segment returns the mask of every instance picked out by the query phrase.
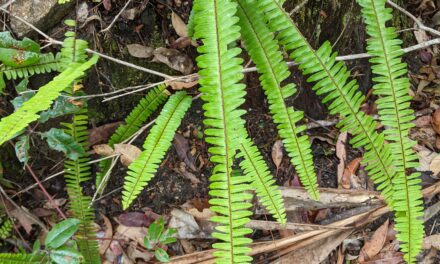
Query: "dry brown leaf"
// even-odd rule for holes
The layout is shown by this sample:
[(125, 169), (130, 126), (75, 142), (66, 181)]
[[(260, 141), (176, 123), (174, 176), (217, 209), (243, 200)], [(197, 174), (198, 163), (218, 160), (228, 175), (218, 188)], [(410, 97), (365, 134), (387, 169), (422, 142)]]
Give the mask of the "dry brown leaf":
[(114, 150), (109, 145), (105, 144), (101, 144), (99, 145), (94, 145), (93, 148), (94, 152), (99, 155), (104, 156), (109, 156), (114, 155)]
[(363, 262), (372, 258), (378, 254), (382, 249), (386, 241), (387, 235), (388, 234), (389, 220), (387, 219), (385, 223), (380, 226), (374, 233), (371, 238), (371, 239), (366, 242), (361, 250), (359, 257), (359, 262)]
[(112, 7), (111, 0), (103, 0), (102, 2), (104, 7), (107, 11), (111, 11)]
[(433, 128), (437, 133), (438, 134), (440, 135), (440, 108), (439, 108), (433, 113), (432, 118), (432, 124)]
[(174, 49), (169, 49), (162, 47), (155, 49), (153, 53), (154, 57), (152, 61), (154, 62), (158, 62), (166, 64), (167, 66), (184, 74), (190, 74), (193, 70), (193, 66), (194, 68), (193, 62), (189, 56)]
[[(28, 212), (28, 214), (16, 208), (10, 211), (9, 212), (12, 217), (16, 218), (21, 225), (25, 230), (27, 234), (30, 234), (32, 230), (32, 225), (34, 224), (38, 225), (38, 223), (36, 220), (29, 216), (30, 212)], [(37, 219), (35, 216), (34, 217)]]
[(124, 166), (128, 166), (140, 155), (142, 151), (137, 147), (133, 145), (129, 144), (115, 144), (114, 146), (116, 154), (120, 154), (121, 156), (121, 162)]
[(430, 163), (431, 165), (433, 159), (438, 156), (438, 154), (421, 145), (417, 145), (414, 147), (417, 151), (419, 158), (420, 167), (416, 168), (419, 171), (429, 171), (430, 169)]
[(188, 37), (187, 30), (187, 26), (184, 22), (176, 13), (172, 12), (171, 19), (172, 24), (178, 36), (179, 35), (181, 37)]
[(424, 115), (426, 116), (421, 116), (417, 118), (414, 122), (415, 126), (420, 128), (423, 127), (427, 127), (431, 126), (432, 120), (432, 116), (428, 115)]
[(116, 229), (115, 235), (116, 237), (120, 237), (125, 239), (128, 241), (136, 241), (139, 245), (143, 245), (144, 239), (148, 232), (146, 227), (130, 227), (120, 224)]
[(186, 210), (186, 212), (192, 215), (198, 220), (208, 220), (212, 217), (216, 215), (216, 214), (209, 209), (208, 208), (204, 208), (202, 212), (201, 212), (195, 208), (190, 208)]
[(423, 245), (424, 248), (427, 249), (431, 248), (432, 247), (437, 248), (435, 249), (440, 250), (440, 234), (436, 234), (434, 235), (428, 236), (424, 238)]
[(111, 239), (113, 235), (113, 230), (112, 225), (110, 221), (105, 215), (101, 214), (101, 217), (104, 219), (105, 229), (106, 227), (104, 237), (105, 239), (97, 241), (99, 242), (99, 251), (101, 255), (105, 255), (104, 254), (107, 250), (109, 247), (112, 240)]
[(89, 132), (89, 144), (92, 146), (98, 144), (106, 143), (110, 137), (114, 133), (117, 128), (123, 122), (114, 122), (90, 129)]
[(194, 80), (196, 81), (189, 82), (185, 82), (175, 81), (167, 82), (167, 83), (173, 90), (177, 90), (188, 89), (193, 87), (198, 84), (198, 80)]
[(195, 220), (194, 216), (184, 211), (177, 209), (173, 209), (171, 212), (171, 219), (169, 223), (169, 228), (177, 228), (177, 238), (181, 239), (185, 239), (202, 238), (207, 236), (201, 229), (197, 222)]
[(351, 180), (354, 175), (355, 177), (356, 172), (358, 169), (362, 158), (356, 158), (350, 162), (344, 170), (342, 178), (340, 183), (342, 187), (346, 189), (350, 189), (351, 187)]
[(173, 140), (173, 145), (177, 152), (178, 156), (191, 170), (196, 171), (197, 169), (194, 163), (194, 158), (191, 154), (190, 151), (190, 147), (188, 141), (185, 137), (180, 134), (176, 133)]
[(437, 177), (440, 172), (440, 155), (438, 155), (433, 159), (432, 160), (429, 167), (430, 171), (432, 171), (434, 177)]
[(341, 183), (342, 178), (345, 167), (345, 162), (347, 158), (346, 149), (346, 144), (348, 136), (348, 132), (342, 132), (338, 137), (336, 145), (336, 155), (339, 159), (339, 163), (337, 169), (338, 183)]
[(278, 170), (283, 158), (283, 144), (281, 140), (276, 140), (272, 148), (272, 154), (271, 152), (272, 158), (272, 159), (278, 171)]
[(145, 46), (138, 44), (130, 44), (126, 46), (130, 55), (137, 58), (149, 58), (153, 56), (153, 53), (154, 49), (150, 47)]

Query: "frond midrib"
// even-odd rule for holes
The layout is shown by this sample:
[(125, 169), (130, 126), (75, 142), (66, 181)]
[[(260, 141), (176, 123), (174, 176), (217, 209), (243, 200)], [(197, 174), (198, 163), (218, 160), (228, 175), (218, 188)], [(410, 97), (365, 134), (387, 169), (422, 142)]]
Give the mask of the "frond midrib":
[[(269, 55), (266, 50), (261, 44), (262, 42), (259, 36), (255, 33), (256, 29), (252, 23), (249, 24), (253, 31), (252, 31), (256, 39), (258, 39), (258, 44), (260, 45), (261, 49), (264, 53), (264, 58), (267, 64), (269, 64), (270, 74), (277, 82), (278, 89), (276, 89), (278, 96), (281, 100), (283, 104), (283, 109), (284, 115), (288, 117), (289, 123), (288, 123), (291, 131), (290, 135), (294, 137), (295, 142), (298, 147), (298, 152), (301, 162), (302, 168), (306, 169), (306, 174), (308, 179), (311, 184), (315, 181), (310, 177), (309, 167), (306, 164), (304, 158), (303, 150), (300, 146), (297, 135), (295, 131), (296, 125), (292, 122), (291, 117), (287, 111), (288, 107), (285, 102), (281, 93), (280, 87), (282, 80), (279, 80), (278, 76), (274, 71), (273, 65), (268, 58)], [(240, 7), (243, 11), (243, 13), (248, 19), (250, 22), (250, 19), (247, 13), (240, 3), (240, 1), (236, 1)], [(318, 197), (315, 188), (311, 188), (313, 193), (313, 197)]]

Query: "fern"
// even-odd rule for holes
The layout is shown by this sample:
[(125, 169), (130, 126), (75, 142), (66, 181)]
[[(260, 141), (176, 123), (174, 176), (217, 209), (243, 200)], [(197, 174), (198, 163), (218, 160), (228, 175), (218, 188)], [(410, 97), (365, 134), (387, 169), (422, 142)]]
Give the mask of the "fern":
[(9, 219), (7, 218), (3, 220), (0, 226), (0, 237), (1, 239), (5, 239), (9, 237), (11, 234), (13, 230), (13, 222)]
[(400, 242), (401, 251), (405, 253), (405, 260), (410, 263), (415, 262), (415, 258), (421, 249), (424, 231), (422, 218), (423, 214), (420, 173), (412, 173), (407, 177), (406, 173), (418, 166), (418, 158), (412, 147), (416, 144), (408, 138), (409, 130), (413, 126), (414, 112), (409, 106), (411, 98), (408, 93), (410, 85), (407, 75), (407, 65), (401, 59), (403, 52), (401, 48), (402, 41), (398, 39), (395, 27), (386, 27), (386, 23), (392, 19), (392, 10), (385, 7), (386, 0), (358, 0), (366, 23), (367, 33), (371, 36), (368, 41), (367, 52), (373, 56), (370, 60), (373, 73), (377, 76), (372, 79), (376, 83), (373, 88), (374, 92), (380, 97), (376, 102), (378, 107), (381, 123), (386, 126), (385, 139), (390, 142), (393, 155), (393, 164), (396, 170), (396, 176), (393, 180), (394, 194), (393, 198), (395, 202), (394, 210), (396, 211), (395, 227), (398, 232), (397, 237)]
[(378, 134), (375, 129), (377, 124), (372, 117), (359, 110), (365, 97), (357, 90), (358, 86), (355, 80), (348, 81), (350, 74), (343, 62), (336, 62), (337, 53), (333, 52), (329, 42), (324, 43), (317, 51), (313, 49), (281, 6), (282, 3), (274, 0), (260, 0), (259, 4), (266, 17), (272, 31), (279, 31), (277, 37), (279, 41), (290, 53), (290, 57), (300, 64), (300, 69), (307, 75), (312, 75), (308, 78), (308, 82), (316, 82), (312, 89), (319, 95), (325, 95), (322, 103), (330, 103), (329, 108), (331, 114), (340, 114), (341, 121), (338, 126), (344, 131), (350, 131), (354, 136), (349, 142), (355, 147), (364, 147), (366, 152), (362, 161), (367, 164), (366, 169), (385, 199), (391, 207), (393, 206), (392, 197), (393, 191), (391, 182), (395, 173), (393, 169), (390, 146), (385, 143), (384, 134)]
[[(114, 134), (110, 137), (108, 144), (112, 147), (116, 144), (120, 143), (129, 138), (133, 135), (159, 106), (167, 99), (168, 93), (166, 90), (166, 85), (160, 85), (152, 89), (138, 104), (130, 113), (127, 117), (124, 122), (125, 124), (118, 127)], [(100, 171), (96, 177), (96, 186), (100, 186), (101, 182), (108, 171), (111, 167), (111, 160), (104, 160), (99, 163)], [(104, 187), (98, 190), (101, 194), (105, 188)]]
[(127, 209), (132, 202), (139, 194), (153, 176), (171, 144), (172, 140), (181, 120), (192, 103), (191, 97), (187, 96), (185, 92), (178, 92), (169, 98), (156, 121), (156, 125), (151, 130), (143, 146), (144, 150), (134, 162), (128, 167), (128, 174), (125, 178), (124, 186), (122, 194), (123, 198), (122, 203), (124, 209)]
[(259, 198), (259, 201), (279, 223), (283, 224), (287, 223), (284, 203), (281, 193), (272, 176), (267, 165), (263, 159), (259, 150), (255, 147), (250, 139), (247, 139), (241, 144), (239, 158), (241, 155), (244, 159), (240, 164), (241, 169), (252, 179), (251, 185), (256, 192)]
[(252, 206), (249, 202), (251, 195), (245, 191), (251, 188), (248, 184), (251, 180), (248, 175), (242, 175), (232, 172), (233, 161), (242, 140), (246, 139), (246, 132), (244, 128), (244, 121), (241, 117), (245, 111), (237, 109), (244, 101), (245, 85), (237, 83), (243, 78), (242, 69), (242, 59), (236, 57), (241, 53), (241, 49), (233, 46), (240, 35), (240, 29), (237, 25), (238, 19), (235, 15), (237, 9), (236, 4), (228, 0), (196, 0), (193, 7), (195, 13), (194, 20), (194, 38), (203, 40), (203, 45), (198, 48), (200, 54), (197, 58), (199, 69), (202, 98), (205, 102), (203, 106), (205, 118), (204, 124), (209, 127), (205, 130), (206, 142), (214, 145), (208, 149), (212, 156), (210, 160), (216, 164), (212, 172), (209, 194), (214, 198), (210, 198), (211, 210), (217, 213), (211, 220), (220, 224), (212, 235), (222, 241), (212, 246), (218, 250), (214, 253), (217, 263), (249, 263), (253, 258), (245, 255), (251, 250), (246, 246), (252, 240), (244, 236), (252, 231), (244, 227), (252, 213), (247, 209)]
[[(83, 191), (81, 185), (82, 183), (91, 179), (91, 167), (89, 163), (90, 159), (87, 153), (86, 155), (80, 157), (76, 160), (67, 159), (65, 162), (65, 177), (70, 204), (70, 209), (74, 217), (80, 220), (81, 222), (77, 232), (77, 240), (80, 250), (86, 261), (86, 263), (101, 263), (98, 244), (93, 226), (94, 216), (93, 210), (89, 207), (92, 201), (91, 197), (83, 195)], [(88, 132), (87, 128), (88, 120), (86, 109), (81, 109), (80, 112), (74, 115), (71, 123), (62, 123), (66, 127), (65, 132), (71, 136), (77, 143), (81, 144), (84, 149), (88, 149)]]
[(41, 255), (31, 254), (21, 254), (23, 253), (16, 254), (4, 253), (0, 253), (0, 263), (5, 264), (37, 264), (50, 263), (49, 257)]
[(261, 75), (260, 80), (268, 99), (270, 105), (270, 109), (285, 147), (302, 183), (313, 199), (319, 200), (319, 196), (317, 179), (313, 164), (313, 158), (311, 152), (311, 145), (307, 135), (300, 135), (306, 129), (305, 125), (297, 126), (296, 123), (304, 118), (303, 112), (299, 111), (295, 111), (292, 107), (288, 107), (284, 100), (291, 95), (296, 93), (296, 89), (293, 83), (283, 86), (281, 84), (290, 74), (286, 64), (284, 63), (282, 54), (278, 49), (278, 43), (265, 23), (263, 16), (259, 13), (253, 4), (247, 0), (237, 0), (238, 6), (238, 14), (240, 21), (242, 36), (246, 45), (246, 48)]
[(60, 94), (60, 92), (70, 85), (74, 80), (84, 75), (84, 72), (97, 62), (98, 57), (94, 56), (89, 60), (81, 64), (73, 63), (50, 82), (40, 88), (36, 94), (14, 113), (0, 120), (0, 146), (5, 142), (13, 137), (30, 123), (37, 120), (39, 116), (38, 112), (46, 110), (50, 107), (52, 103)]

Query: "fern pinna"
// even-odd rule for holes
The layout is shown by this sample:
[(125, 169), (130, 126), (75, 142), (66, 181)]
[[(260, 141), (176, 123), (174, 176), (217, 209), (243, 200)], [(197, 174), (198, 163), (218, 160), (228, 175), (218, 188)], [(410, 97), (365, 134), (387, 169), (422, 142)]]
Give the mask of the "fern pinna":
[(412, 147), (416, 144), (408, 138), (409, 130), (413, 126), (414, 112), (410, 107), (411, 98), (409, 94), (410, 83), (407, 77), (407, 66), (401, 59), (403, 52), (401, 48), (402, 41), (397, 38), (396, 29), (385, 24), (392, 19), (392, 10), (385, 7), (386, 0), (357, 0), (362, 7), (362, 13), (365, 20), (367, 32), (370, 36), (368, 40), (367, 51), (372, 56), (370, 60), (374, 76), (373, 81), (377, 84), (373, 85), (373, 92), (380, 97), (376, 101), (381, 122), (386, 128), (384, 132), (386, 140), (390, 142), (393, 155), (393, 162), (396, 172), (393, 182), (396, 222), (395, 226), (400, 244), (401, 251), (405, 253), (405, 260), (410, 263), (415, 262), (415, 258), (421, 249), (424, 232), (423, 221), (423, 212), (420, 173), (411, 171), (418, 166), (418, 158)]
[[(150, 90), (147, 94), (137, 105), (130, 113), (124, 121), (124, 124), (118, 127), (114, 134), (110, 138), (108, 144), (111, 148), (116, 144), (121, 143), (129, 138), (137, 132), (145, 122), (158, 107), (164, 103), (168, 96), (168, 92), (166, 89), (166, 85), (162, 84)], [(107, 159), (102, 161), (99, 163), (100, 171), (96, 177), (96, 186), (102, 186), (97, 192), (101, 193), (105, 190), (105, 183), (101, 183), (104, 177), (110, 170), (112, 161)]]
[(48, 255), (38, 254), (28, 254), (20, 253), (16, 254), (4, 253), (0, 253), (0, 263), (5, 264), (37, 264), (52, 263), (49, 256)]
[(246, 46), (246, 49), (261, 75), (260, 78), (261, 84), (267, 96), (269, 104), (269, 108), (272, 114), (280, 135), (283, 140), (284, 146), (287, 151), (303, 185), (313, 199), (319, 200), (319, 196), (317, 178), (314, 168), (313, 159), (311, 152), (311, 144), (307, 135), (301, 135), (306, 129), (305, 125), (298, 126), (296, 123), (302, 120), (304, 116), (302, 111), (294, 111), (293, 107), (288, 107), (285, 101), (286, 98), (296, 93), (295, 85), (292, 83), (282, 86), (281, 84), (290, 74), (289, 70), (280, 51), (278, 42), (274, 39), (274, 35), (269, 29), (255, 5), (252, 1), (244, 0), (237, 0), (238, 6), (237, 14), (240, 19), (241, 34)]
[(154, 175), (167, 151), (170, 146), (176, 131), (179, 126), (181, 121), (192, 102), (191, 98), (184, 92), (178, 92), (171, 96), (165, 105), (156, 121), (155, 125), (151, 130), (145, 141), (143, 146), (144, 150), (136, 160), (131, 163), (128, 169), (128, 173), (125, 179), (122, 195), (123, 196), (122, 203), (124, 209), (127, 209), (133, 201), (147, 184)]
[(203, 44), (197, 49), (200, 54), (197, 58), (200, 78), (199, 82), (202, 98), (205, 102), (203, 106), (205, 118), (204, 123), (207, 127), (205, 131), (206, 141), (212, 145), (208, 150), (213, 156), (209, 159), (216, 164), (212, 172), (209, 195), (213, 196), (210, 200), (211, 210), (217, 213), (211, 220), (220, 224), (212, 235), (222, 241), (212, 246), (218, 250), (214, 253), (217, 263), (247, 263), (253, 259), (245, 254), (251, 250), (245, 246), (252, 241), (244, 236), (252, 232), (244, 226), (252, 213), (247, 209), (251, 207), (249, 201), (252, 196), (245, 191), (250, 189), (248, 183), (252, 179), (246, 174), (233, 173), (233, 164), (236, 153), (241, 143), (246, 137), (246, 132), (244, 128), (244, 121), (241, 117), (245, 111), (237, 108), (244, 102), (245, 85), (238, 82), (243, 78), (242, 69), (242, 59), (237, 57), (241, 53), (241, 49), (233, 45), (240, 35), (240, 29), (237, 24), (238, 19), (235, 15), (237, 9), (236, 4), (228, 0), (196, 0), (193, 5), (194, 19), (194, 38), (202, 40)]

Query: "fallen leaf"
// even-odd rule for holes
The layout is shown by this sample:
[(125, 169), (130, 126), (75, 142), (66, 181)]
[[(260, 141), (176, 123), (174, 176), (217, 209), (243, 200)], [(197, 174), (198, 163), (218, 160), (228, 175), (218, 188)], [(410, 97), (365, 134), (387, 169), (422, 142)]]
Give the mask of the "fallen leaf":
[(134, 20), (136, 17), (138, 13), (138, 12), (137, 8), (130, 8), (132, 9), (128, 9), (124, 10), (121, 14), (121, 18), (122, 17), (127, 20)]
[(356, 158), (350, 162), (344, 170), (342, 178), (340, 183), (342, 187), (346, 189), (350, 189), (351, 187), (351, 181), (352, 177), (356, 175), (356, 171), (358, 170), (362, 158)]
[(64, 205), (67, 201), (67, 199), (63, 198), (56, 198), (58, 199), (53, 199), (53, 204), (51, 201), (47, 201), (43, 206), (44, 208), (49, 209), (53, 209), (58, 208)]
[(415, 148), (417, 149), (417, 153), (419, 157), (419, 167), (415, 168), (419, 171), (429, 171), (431, 170), (430, 167), (433, 159), (438, 156), (438, 154), (430, 150), (425, 147), (420, 145), (416, 145)]
[(432, 171), (434, 177), (437, 177), (439, 175), (440, 171), (440, 155), (438, 155), (434, 158), (433, 158), (431, 162), (429, 167), (430, 171)]
[(89, 12), (88, 4), (87, 5), (86, 1), (85, 1), (81, 3), (77, 9), (76, 14), (76, 20), (81, 23), (83, 23), (87, 19)]
[(105, 232), (102, 240), (98, 240), (99, 245), (99, 249), (100, 255), (104, 255), (104, 254), (110, 246), (110, 245), (112, 241), (111, 239), (113, 235), (113, 230), (112, 225), (110, 221), (105, 215), (101, 214), (101, 216), (104, 220), (105, 228)]
[(144, 213), (140, 212), (130, 212), (119, 215), (118, 219), (120, 223), (126, 226), (131, 227), (148, 227), (151, 223), (155, 221), (156, 218), (152, 215), (148, 215)]
[(153, 53), (154, 57), (152, 61), (154, 62), (158, 62), (166, 64), (167, 66), (184, 74), (190, 74), (193, 70), (194, 65), (191, 59), (188, 55), (181, 53), (174, 49), (169, 49), (162, 47), (155, 49)]
[(27, 214), (20, 210), (16, 208), (17, 209), (14, 209), (9, 212), (12, 217), (16, 218), (21, 225), (25, 230), (27, 234), (30, 234), (32, 230), (32, 226), (33, 224), (37, 224), (38, 226), (38, 222), (28, 215), (29, 213)]
[(440, 149), (440, 136), (437, 136), (436, 138), (435, 147), (438, 149)]
[(200, 183), (200, 180), (192, 173), (186, 170), (186, 166), (184, 162), (181, 162), (178, 167), (174, 168), (174, 172), (175, 171), (191, 181), (192, 185), (195, 186)]
[(114, 146), (115, 150), (115, 154), (120, 154), (121, 156), (121, 162), (123, 165), (128, 167), (141, 153), (142, 151), (137, 147), (133, 145), (129, 144), (115, 144)]
[(113, 122), (115, 123), (111, 123), (100, 126), (89, 130), (89, 144), (92, 146), (98, 144), (106, 143), (111, 136), (115, 131), (122, 123), (123, 122)]
[(171, 212), (171, 219), (169, 223), (169, 228), (175, 228), (177, 231), (177, 238), (181, 239), (185, 239), (202, 238), (207, 236), (200, 228), (198, 224), (192, 215), (188, 213), (178, 209), (173, 209)]
[(336, 155), (339, 159), (339, 163), (337, 169), (338, 184), (339, 183), (341, 183), (345, 167), (345, 162), (347, 158), (346, 149), (346, 144), (348, 136), (348, 132), (342, 132), (338, 137), (336, 145)]
[(176, 13), (172, 12), (171, 19), (172, 24), (178, 36), (179, 35), (181, 37), (188, 37), (187, 30), (187, 26), (183, 21)]
[(432, 120), (432, 116), (428, 115), (424, 115), (426, 116), (421, 116), (414, 120), (414, 125), (415, 123), (416, 127), (427, 127), (431, 126)]
[(124, 239), (128, 241), (136, 241), (139, 245), (143, 245), (144, 241), (144, 237), (147, 235), (148, 231), (146, 227), (131, 227), (120, 224), (116, 229), (116, 230), (115, 234), (116, 238), (120, 238)]
[(150, 47), (145, 46), (138, 44), (130, 44), (126, 46), (130, 55), (137, 58), (149, 58), (153, 56), (153, 53), (154, 49)]
[(188, 141), (185, 137), (180, 134), (176, 133), (173, 140), (173, 145), (177, 152), (178, 156), (191, 170), (196, 171), (197, 171), (197, 169), (194, 163), (194, 157), (191, 155), (189, 146)]
[(139, 263), (140, 260), (142, 260), (146, 262), (148, 262), (153, 258), (154, 254), (145, 250), (141, 251), (134, 243), (130, 243), (127, 250), (127, 257), (135, 263)]
[(386, 241), (387, 235), (388, 234), (389, 220), (387, 219), (384, 224), (383, 224), (377, 229), (369, 240), (365, 242), (364, 246), (361, 250), (359, 257), (359, 262), (363, 262), (372, 258), (378, 254), (382, 249)]
[(98, 145), (94, 145), (93, 148), (94, 152), (99, 155), (104, 156), (110, 156), (114, 154), (114, 149), (109, 146), (110, 145), (104, 144), (100, 144)]
[(167, 82), (168, 85), (174, 90), (179, 90), (191, 88), (198, 84), (198, 80), (194, 80), (196, 81), (189, 82), (173, 81)]
[(438, 134), (440, 135), (440, 108), (439, 108), (433, 113), (432, 118), (432, 124), (433, 128), (437, 133)]
[(112, 7), (111, 0), (103, 0), (102, 2), (104, 7), (107, 11), (111, 11)]
[(278, 171), (278, 170), (283, 158), (283, 144), (281, 140), (276, 140), (272, 148), (272, 154), (271, 152), (272, 158), (272, 159)]
[(440, 234), (433, 234), (435, 235), (431, 235), (424, 238), (423, 244), (423, 248), (428, 249), (432, 247), (437, 248), (435, 249), (440, 250)]

